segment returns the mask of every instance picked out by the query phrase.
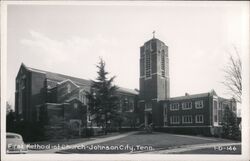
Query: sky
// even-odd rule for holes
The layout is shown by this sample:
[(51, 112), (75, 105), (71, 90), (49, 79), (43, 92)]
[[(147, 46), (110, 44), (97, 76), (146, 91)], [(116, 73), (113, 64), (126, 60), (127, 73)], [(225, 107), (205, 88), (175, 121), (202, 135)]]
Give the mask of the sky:
[(82, 5), (8, 5), (7, 30), (7, 99), (14, 107), (15, 78), (22, 61), (26, 66), (86, 79), (95, 79), (97, 75), (97, 70), (96, 65), (101, 57), (106, 63), (106, 68), (111, 76), (116, 76), (115, 85), (133, 89), (135, 88), (139, 89), (139, 49), (144, 43), (152, 38), (152, 32), (155, 31), (155, 37), (164, 42), (169, 47), (170, 93), (171, 97), (184, 95), (186, 92), (192, 94), (207, 92), (214, 89), (219, 96), (230, 98), (230, 94), (221, 82), (225, 80), (223, 70), (228, 62), (229, 55), (235, 45), (241, 53), (244, 36), (248, 35), (243, 26), (245, 22), (243, 9), (249, 2), (184, 2), (155, 2), (152, 6), (142, 2), (136, 5), (131, 1), (128, 6), (121, 2), (119, 2), (114, 5), (103, 4), (97, 5), (92, 5), (85, 3)]

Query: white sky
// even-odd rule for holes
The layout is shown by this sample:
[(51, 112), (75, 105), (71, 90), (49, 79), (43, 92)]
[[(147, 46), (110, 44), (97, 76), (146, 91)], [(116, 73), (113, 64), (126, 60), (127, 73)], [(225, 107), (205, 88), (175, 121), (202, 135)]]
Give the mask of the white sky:
[(162, 4), (153, 6), (141, 5), (128, 6), (120, 5), (113, 6), (111, 5), (75, 5), (71, 6), (43, 5), (8, 5), (8, 35), (7, 72), (7, 101), (14, 105), (15, 78), (22, 61), (27, 66), (44, 70), (55, 72), (86, 79), (94, 79), (96, 76), (96, 69), (95, 65), (99, 61), (99, 57), (103, 57), (107, 65), (107, 69), (111, 74), (117, 76), (115, 83), (120, 86), (130, 88), (139, 88), (139, 48), (145, 42), (152, 38), (152, 31), (156, 30), (156, 37), (163, 41), (169, 48), (170, 72), (170, 89), (171, 97), (183, 95), (186, 91), (191, 94), (207, 92), (213, 89), (221, 96), (230, 97), (225, 87), (220, 82), (224, 80), (222, 69), (226, 66), (228, 59), (228, 51), (232, 51), (232, 45), (236, 45), (241, 52), (242, 38), (247, 35), (245, 31), (241, 31), (245, 20), (242, 10), (249, 2), (186, 2), (187, 5), (183, 5), (184, 2), (163, 2)]

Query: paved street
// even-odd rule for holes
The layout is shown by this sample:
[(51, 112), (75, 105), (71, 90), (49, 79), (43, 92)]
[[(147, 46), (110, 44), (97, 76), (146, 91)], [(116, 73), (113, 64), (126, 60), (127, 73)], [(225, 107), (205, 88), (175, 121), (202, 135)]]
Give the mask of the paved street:
[[(62, 150), (54, 149), (39, 151), (31, 151), (31, 153), (69, 153), (92, 154), (119, 154), (126, 153), (135, 154), (139, 153), (154, 154), (217, 154), (240, 154), (241, 150), (240, 146), (240, 142), (218, 138), (210, 137), (195, 136), (185, 135), (180, 135), (154, 132), (150, 134), (142, 132), (132, 132), (113, 136), (107, 136), (103, 138), (99, 138), (81, 142), (69, 146)], [(225, 147), (224, 149), (221, 147)]]

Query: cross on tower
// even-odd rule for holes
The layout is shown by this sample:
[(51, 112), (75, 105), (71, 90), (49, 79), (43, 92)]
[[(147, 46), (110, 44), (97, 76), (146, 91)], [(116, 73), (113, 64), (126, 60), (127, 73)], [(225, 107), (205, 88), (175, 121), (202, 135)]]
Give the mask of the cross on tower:
[(153, 33), (153, 38), (155, 38), (155, 31), (151, 32)]

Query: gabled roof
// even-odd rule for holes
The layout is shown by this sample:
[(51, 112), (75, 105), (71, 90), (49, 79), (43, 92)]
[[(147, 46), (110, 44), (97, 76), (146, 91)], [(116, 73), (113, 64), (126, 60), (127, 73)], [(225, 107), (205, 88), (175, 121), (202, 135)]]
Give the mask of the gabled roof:
[(134, 94), (132, 95), (137, 95), (140, 93), (134, 89), (130, 89), (121, 87), (118, 87), (118, 92), (125, 93)]
[[(91, 85), (91, 81), (89, 80), (78, 78), (70, 76), (57, 73), (46, 71), (29, 67), (26, 66), (22, 63), (23, 66), (28, 70), (32, 72), (42, 73), (46, 75), (46, 79), (47, 78), (50, 80), (57, 81), (55, 82), (62, 83), (70, 80), (72, 82), (79, 86), (85, 86), (90, 87)], [(140, 94), (139, 93), (138, 91), (131, 89), (120, 87), (118, 87), (118, 92), (131, 94), (136, 95)]]
[(50, 72), (42, 70), (29, 67), (25, 66), (27, 69), (33, 72), (44, 73), (48, 79), (53, 80), (59, 82), (65, 81), (66, 80), (70, 80), (77, 84), (77, 85), (86, 86), (90, 86), (91, 84), (92, 83), (88, 80), (83, 79), (74, 77), (61, 74), (52, 72)]
[(176, 100), (183, 100), (187, 99), (198, 98), (211, 96), (215, 95), (213, 96), (217, 96), (216, 92), (214, 90), (210, 90), (212, 91), (205, 93), (195, 94), (191, 95), (187, 94), (184, 96), (173, 97), (169, 99), (170, 101), (173, 100), (173, 101)]
[(67, 80), (64, 80), (60, 82), (56, 83), (59, 85), (61, 85), (65, 83), (69, 82), (75, 86), (79, 88), (79, 86), (74, 82), (69, 79), (65, 79)]

